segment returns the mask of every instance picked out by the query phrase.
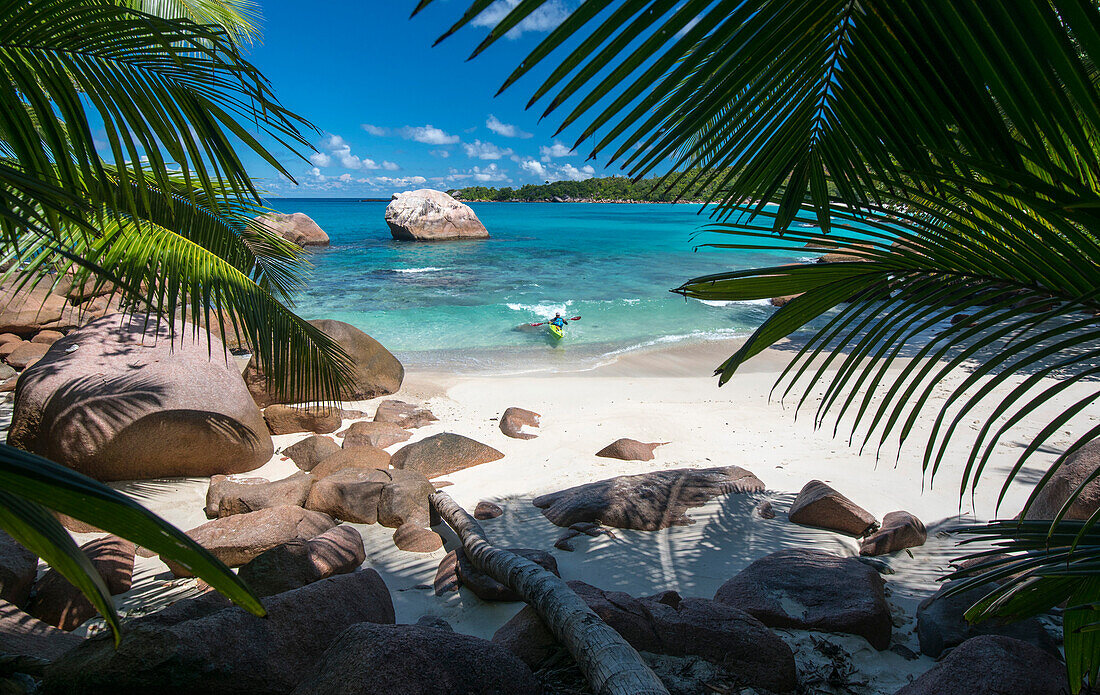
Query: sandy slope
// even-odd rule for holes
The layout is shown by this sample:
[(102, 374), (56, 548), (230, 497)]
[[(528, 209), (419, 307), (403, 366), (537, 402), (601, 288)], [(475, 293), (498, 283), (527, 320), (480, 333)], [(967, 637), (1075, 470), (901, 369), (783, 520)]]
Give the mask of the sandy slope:
[[(506, 454), (505, 459), (447, 476), (449, 493), (470, 510), (482, 498), (503, 505), (505, 516), (484, 523), (492, 539), (502, 545), (548, 549), (556, 555), (563, 577), (640, 595), (671, 588), (686, 596), (712, 596), (717, 587), (754, 559), (783, 548), (813, 547), (843, 554), (859, 552), (853, 539), (788, 523), (785, 512), (794, 495), (810, 478), (822, 479), (879, 517), (901, 508), (922, 517), (931, 532), (927, 546), (886, 559), (897, 573), (886, 578), (896, 618), (895, 641), (917, 651), (914, 616), (917, 601), (930, 593), (956, 551), (953, 539), (936, 534), (956, 522), (992, 519), (1003, 472), (1014, 462), (1022, 440), (1037, 429), (1026, 425), (1001, 444), (985, 484), (959, 502), (960, 457), (966, 450), (967, 436), (954, 445), (932, 489), (921, 471), (922, 440), (916, 436), (895, 462), (896, 449), (886, 448), (880, 458), (847, 446), (845, 437), (832, 438), (831, 427), (816, 432), (811, 421), (817, 398), (812, 397), (796, 421), (793, 405), (767, 399), (776, 375), (793, 353), (781, 349), (765, 352), (721, 390), (709, 373), (729, 352), (731, 346), (714, 344), (629, 355), (610, 365), (586, 372), (508, 376), (411, 374), (399, 398), (427, 403), (441, 422), (415, 431), (414, 440), (445, 430), (460, 433), (492, 445)], [(693, 511), (696, 524), (655, 532), (616, 531), (615, 539), (579, 537), (572, 554), (551, 548), (560, 533), (528, 502), (534, 495), (616, 475), (681, 467), (705, 467), (732, 464), (751, 470), (767, 484), (767, 495), (730, 496)], [(413, 622), (424, 613), (443, 616), (459, 631), (489, 638), (522, 604), (486, 604), (465, 593), (436, 598), (430, 587), (442, 550), (430, 555), (407, 554), (393, 547), (390, 528), (360, 526), (368, 551), (368, 564), (381, 572), (393, 594), (399, 622)], [(930, 659), (907, 660), (894, 652), (875, 652), (860, 637), (826, 637), (852, 655), (851, 693), (890, 693), (932, 664)], [(185, 530), (201, 523), (206, 480), (147, 481), (121, 487)], [(121, 600), (123, 609), (160, 604), (193, 590), (194, 580), (172, 581), (159, 560), (140, 560), (134, 589)], [(650, 463), (624, 462), (594, 457), (595, 452), (619, 437), (668, 442)], [(537, 440), (511, 440), (498, 431), (496, 418), (509, 406), (521, 406), (543, 414)], [(1014, 516), (1029, 492), (1027, 485), (1070, 439), (1063, 431), (1051, 449), (1038, 454), (1020, 482), (1009, 489), (1001, 516)], [(796, 648), (806, 681), (829, 662), (813, 645), (825, 636), (793, 631), (786, 636)], [(277, 456), (254, 474), (276, 479), (294, 472), (293, 464)], [(764, 522), (750, 513), (762, 496), (772, 499), (778, 518)], [(304, 435), (276, 437), (277, 448), (286, 447)], [(1091, 411), (1076, 431), (1096, 423), (1098, 412)], [(347, 405), (373, 411), (374, 402)], [(930, 416), (920, 421), (920, 431), (927, 432)], [(450, 548), (454, 537), (442, 530)]]

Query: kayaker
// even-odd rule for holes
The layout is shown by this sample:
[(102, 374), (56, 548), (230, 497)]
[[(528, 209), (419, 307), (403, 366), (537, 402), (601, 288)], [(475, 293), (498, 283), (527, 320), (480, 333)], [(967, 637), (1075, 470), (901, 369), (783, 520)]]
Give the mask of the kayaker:
[(548, 322), (550, 324), (556, 326), (560, 328), (564, 328), (567, 322), (566, 320), (562, 318), (560, 312), (558, 312), (553, 319)]

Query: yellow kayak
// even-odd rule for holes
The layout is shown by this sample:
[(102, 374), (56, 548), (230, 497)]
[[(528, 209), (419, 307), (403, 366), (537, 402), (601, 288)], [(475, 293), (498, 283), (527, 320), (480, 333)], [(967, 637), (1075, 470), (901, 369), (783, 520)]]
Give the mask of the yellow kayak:
[(553, 324), (548, 324), (548, 328), (553, 336), (558, 339), (563, 339), (564, 335), (562, 328)]

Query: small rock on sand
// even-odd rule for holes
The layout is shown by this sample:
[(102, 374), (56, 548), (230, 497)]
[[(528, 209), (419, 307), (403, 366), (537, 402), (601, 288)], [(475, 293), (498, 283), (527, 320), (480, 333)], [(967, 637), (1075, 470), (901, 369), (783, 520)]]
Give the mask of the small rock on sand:
[(538, 437), (534, 434), (523, 431), (523, 427), (540, 427), (540, 415), (532, 411), (510, 406), (502, 415), (499, 422), (499, 427), (503, 434), (512, 438), (528, 440)]
[(399, 400), (387, 400), (379, 403), (374, 416), (374, 422), (383, 422), (396, 424), (406, 429), (413, 429), (428, 425), (438, 420), (430, 411)]
[(476, 505), (473, 515), (476, 520), (487, 520), (499, 517), (503, 514), (503, 509), (498, 505), (494, 503), (483, 500)]
[(610, 458), (631, 461), (647, 461), (655, 459), (654, 450), (658, 447), (666, 444), (669, 442), (659, 442), (645, 443), (627, 438), (621, 438), (605, 447), (595, 454), (599, 457)]
[(866, 556), (878, 556), (909, 548), (921, 546), (926, 542), (927, 534), (925, 526), (916, 516), (904, 511), (896, 511), (885, 514), (880, 529), (862, 540), (860, 548), (860, 554)]
[(820, 480), (811, 480), (803, 488), (792, 504), (788, 516), (791, 522), (802, 525), (828, 529), (856, 537), (861, 537), (873, 531), (877, 523), (875, 517)]

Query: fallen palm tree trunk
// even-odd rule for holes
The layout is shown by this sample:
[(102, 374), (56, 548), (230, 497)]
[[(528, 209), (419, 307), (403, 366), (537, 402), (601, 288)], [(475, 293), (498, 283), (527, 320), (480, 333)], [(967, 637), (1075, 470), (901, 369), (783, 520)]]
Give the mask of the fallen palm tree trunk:
[(488, 540), (480, 524), (445, 492), (437, 492), (429, 497), (440, 517), (450, 525), (461, 539), (466, 555), (478, 569), (519, 594), (536, 612), (559, 641), (572, 655), (597, 695), (668, 695), (668, 691), (635, 650), (613, 629), (605, 623), (560, 578), (536, 564), (511, 552), (494, 547)]

